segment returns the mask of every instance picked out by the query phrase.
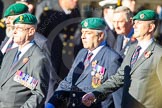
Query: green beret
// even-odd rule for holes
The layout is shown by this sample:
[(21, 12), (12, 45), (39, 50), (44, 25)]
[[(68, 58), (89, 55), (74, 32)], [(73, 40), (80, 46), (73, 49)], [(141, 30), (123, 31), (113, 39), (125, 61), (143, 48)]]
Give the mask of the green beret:
[(153, 20), (157, 20), (158, 18), (158, 16), (155, 11), (151, 10), (143, 10), (139, 12), (133, 17), (133, 20), (139, 20), (144, 21)]
[(94, 18), (88, 18), (84, 20), (81, 22), (82, 28), (85, 28), (99, 30), (104, 30), (106, 26), (106, 25), (105, 21), (101, 18), (96, 18), (92, 17)]
[(31, 24), (32, 25), (37, 24), (37, 18), (33, 15), (29, 13), (24, 13), (26, 14), (23, 14), (18, 17), (14, 20), (13, 24)]
[(19, 3), (15, 3), (11, 5), (6, 9), (6, 11), (4, 13), (4, 17), (6, 17), (16, 15), (22, 14), (28, 12), (28, 8), (25, 4)]

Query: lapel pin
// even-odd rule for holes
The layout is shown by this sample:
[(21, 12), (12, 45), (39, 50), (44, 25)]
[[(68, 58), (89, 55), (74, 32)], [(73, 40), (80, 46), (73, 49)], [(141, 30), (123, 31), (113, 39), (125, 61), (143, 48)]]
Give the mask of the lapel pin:
[(148, 51), (146, 51), (144, 54), (145, 58), (149, 58), (151, 54), (151, 51), (146, 52)]
[(24, 58), (23, 61), (24, 65), (25, 64), (29, 61), (29, 58)]
[(95, 67), (97, 63), (97, 60), (96, 60), (92, 62), (92, 67)]

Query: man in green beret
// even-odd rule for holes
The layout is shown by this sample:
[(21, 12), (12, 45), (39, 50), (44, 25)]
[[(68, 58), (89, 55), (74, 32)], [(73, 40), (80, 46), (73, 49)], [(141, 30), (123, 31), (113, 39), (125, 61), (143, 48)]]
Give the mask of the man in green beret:
[(48, 89), (48, 84), (49, 78), (47, 66), (49, 63), (46, 57), (40, 48), (36, 45), (34, 40), (34, 36), (36, 29), (37, 20), (36, 17), (31, 14), (23, 14), (14, 20), (13, 32), (13, 36), (14, 42), (18, 44), (18, 47), (10, 50), (6, 53), (3, 59), (2, 64), (0, 71), (1, 76), (0, 77), (1, 86), (0, 95), (0, 108), (43, 108), (43, 104), (45, 101)]
[(13, 37), (13, 28), (12, 30), (13, 25), (13, 21), (21, 14), (28, 12), (28, 7), (26, 5), (19, 3), (15, 3), (11, 5), (5, 10), (4, 15), (6, 27), (6, 36), (0, 47), (2, 53), (5, 54), (6, 52), (7, 51), (12, 48), (16, 46), (18, 45), (14, 44), (12, 39)]
[(13, 38), (12, 33), (13, 32), (12, 29), (13, 24), (12, 24), (14, 19), (19, 15), (17, 14), (21, 14), (27, 12), (28, 8), (27, 6), (19, 3), (15, 4), (13, 4), (8, 7), (4, 13), (6, 28), (5, 29), (6, 32), (5, 33), (6, 36), (5, 36), (3, 41), (2, 42), (0, 46), (0, 56), (1, 54), (0, 59), (0, 65), (1, 63), (1, 62), (5, 53), (6, 53), (6, 51), (14, 47), (17, 47), (17, 45), (13, 43), (12, 36)]
[(104, 83), (98, 88), (97, 88), (93, 91), (88, 93), (82, 97), (82, 101), (86, 106), (90, 106), (94, 101), (99, 101), (102, 96), (106, 94), (110, 94), (119, 88), (124, 85), (124, 90), (122, 107), (125, 108), (161, 108), (162, 106), (162, 101), (161, 103), (162, 97), (162, 47), (155, 43), (153, 35), (154, 31), (156, 30), (158, 18), (157, 20), (157, 14), (152, 10), (143, 10), (138, 13), (133, 17), (134, 23), (134, 36), (138, 41), (138, 42), (131, 45), (125, 58), (121, 65), (116, 74), (112, 76)]
[[(13, 37), (13, 21), (19, 16), (25, 13), (28, 13), (28, 9), (27, 5), (20, 3), (15, 3), (11, 5), (6, 9), (5, 13), (4, 11), (4, 16), (6, 20), (5, 21), (7, 27), (6, 30), (6, 36), (0, 47), (2, 53), (5, 55), (6, 52), (13, 48), (17, 47), (18, 46), (15, 42), (14, 44)], [(54, 90), (58, 84), (57, 84), (60, 80), (60, 79), (56, 73), (55, 70), (52, 65), (51, 60), (51, 53), (50, 55), (51, 44), (47, 38), (44, 38), (46, 37), (42, 35), (37, 32), (34, 35), (34, 40), (36, 44), (40, 47), (48, 59), (48, 60), (50, 63), (48, 70), (48, 73), (50, 73), (50, 83), (49, 90), (47, 98), (47, 100), (51, 97)]]
[[(105, 30), (105, 25), (106, 27), (105, 21), (101, 18), (87, 18), (81, 22), (82, 28), (81, 33), (82, 31), (82, 33), (81, 37), (84, 48), (80, 51), (75, 59), (71, 68), (66, 78), (62, 81), (60, 83), (53, 96), (50, 100), (46, 106), (46, 108), (50, 108), (54, 107), (57, 108), (61, 108), (62, 105), (66, 105), (69, 108), (73, 108), (71, 107), (78, 108), (87, 108), (86, 106), (82, 104), (81, 99), (82, 96), (87, 93), (92, 91), (106, 81), (111, 75), (115, 74), (121, 62), (121, 57), (113, 50), (109, 47), (107, 46), (106, 42), (106, 38), (107, 36)], [(113, 108), (113, 96), (111, 95), (107, 97), (105, 94), (104, 99), (93, 104), (90, 108), (100, 108), (104, 107)], [(65, 108), (65, 106), (62, 107)]]

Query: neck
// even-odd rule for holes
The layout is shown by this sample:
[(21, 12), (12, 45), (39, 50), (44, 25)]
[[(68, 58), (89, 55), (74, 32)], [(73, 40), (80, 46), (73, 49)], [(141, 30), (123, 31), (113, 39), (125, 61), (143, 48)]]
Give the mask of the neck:
[(19, 50), (20, 50), (25, 46), (30, 43), (30, 41), (26, 41), (26, 42), (20, 45), (19, 46)]
[(148, 35), (146, 35), (142, 37), (137, 38), (138, 41), (141, 42), (147, 41), (153, 38), (154, 37), (150, 34)]
[(66, 6), (64, 2), (64, 0), (59, 0), (59, 4), (62, 9), (70, 10), (66, 7)]
[[(125, 36), (127, 37), (132, 31), (131, 32), (132, 28), (131, 26), (130, 29), (126, 31)], [(129, 27), (128, 26), (128, 28), (129, 28)]]

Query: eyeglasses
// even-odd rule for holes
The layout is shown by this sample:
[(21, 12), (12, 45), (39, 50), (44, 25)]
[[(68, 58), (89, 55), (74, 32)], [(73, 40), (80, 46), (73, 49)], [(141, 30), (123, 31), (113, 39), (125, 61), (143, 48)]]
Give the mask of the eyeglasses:
[(29, 28), (22, 27), (16, 26), (12, 26), (12, 29), (18, 31), (23, 31), (31, 29)]

